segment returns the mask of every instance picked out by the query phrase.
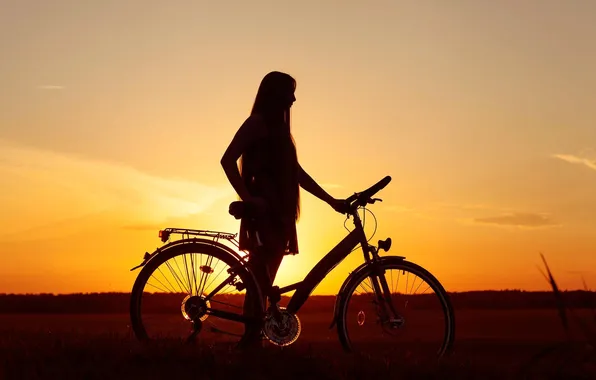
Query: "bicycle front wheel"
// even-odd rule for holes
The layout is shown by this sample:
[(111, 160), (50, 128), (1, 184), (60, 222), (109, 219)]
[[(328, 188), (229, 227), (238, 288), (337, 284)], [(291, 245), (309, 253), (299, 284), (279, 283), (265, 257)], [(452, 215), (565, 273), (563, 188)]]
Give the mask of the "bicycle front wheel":
[(382, 257), (376, 269), (372, 263), (366, 267), (349, 280), (339, 304), (338, 329), (339, 338), (345, 350), (370, 355), (397, 358), (407, 358), (440, 357), (453, 345), (455, 326), (454, 314), (448, 295), (437, 279), (424, 268), (398, 257)]

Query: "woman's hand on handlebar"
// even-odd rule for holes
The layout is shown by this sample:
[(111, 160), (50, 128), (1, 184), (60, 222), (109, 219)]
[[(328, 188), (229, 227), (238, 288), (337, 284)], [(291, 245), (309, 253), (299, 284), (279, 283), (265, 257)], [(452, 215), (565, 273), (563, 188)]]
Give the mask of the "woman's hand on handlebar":
[(333, 198), (329, 203), (330, 206), (336, 211), (342, 214), (345, 214), (351, 211), (350, 210), (349, 204), (346, 200), (342, 199), (337, 199)]

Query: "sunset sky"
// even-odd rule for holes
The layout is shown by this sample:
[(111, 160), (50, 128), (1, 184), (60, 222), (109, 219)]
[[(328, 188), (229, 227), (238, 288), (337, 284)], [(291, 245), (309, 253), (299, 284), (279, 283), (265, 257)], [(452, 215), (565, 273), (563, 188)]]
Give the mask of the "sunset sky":
[[(596, 287), (596, 42), (596, 2), (547, 0), (371, 1), (242, 1), (0, 0), (0, 293), (130, 291), (137, 273), (128, 270), (141, 262), (143, 253), (162, 245), (157, 236), (159, 228), (182, 227), (238, 232), (239, 223), (227, 213), (229, 203), (237, 198), (218, 161), (235, 133), (248, 114), (261, 78), (272, 69), (287, 72), (297, 79), (296, 102), (293, 109), (293, 131), (301, 164), (333, 197), (346, 197), (391, 174), (393, 181), (377, 195), (384, 201), (370, 207), (379, 222), (374, 240), (393, 238), (390, 254), (403, 255), (433, 272), (449, 291), (480, 289), (546, 289), (548, 285), (537, 268), (542, 251), (563, 288)], [(298, 225), (300, 255), (286, 258), (280, 270), (278, 284), (296, 282), (348, 232), (343, 228), (344, 217), (303, 190), (302, 217)], [(314, 293), (334, 295), (349, 272), (363, 261), (358, 250), (333, 271)], [(366, 233), (373, 232), (372, 218), (367, 217)]]

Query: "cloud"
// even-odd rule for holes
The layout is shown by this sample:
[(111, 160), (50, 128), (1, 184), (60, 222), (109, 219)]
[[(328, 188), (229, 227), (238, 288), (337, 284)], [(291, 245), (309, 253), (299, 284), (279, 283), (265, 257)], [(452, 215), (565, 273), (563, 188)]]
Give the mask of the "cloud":
[(553, 157), (567, 162), (569, 163), (583, 165), (593, 170), (596, 170), (596, 160), (580, 157), (574, 155), (562, 154), (554, 154)]
[[(58, 214), (54, 220), (49, 220), (42, 218), (38, 220), (29, 220), (29, 223), (18, 225), (6, 225), (0, 217), (0, 240), (4, 243), (15, 241), (29, 240), (27, 241), (53, 239), (57, 237), (67, 237), (84, 231), (95, 230), (103, 224), (109, 219), (109, 215), (101, 212), (96, 212), (72, 217), (61, 218), (60, 220)], [(4, 206), (1, 201), (0, 206)]]
[[(444, 218), (450, 219), (464, 225), (471, 226), (485, 225), (492, 226), (510, 228), (541, 228), (559, 226), (561, 225), (552, 219), (545, 213), (521, 212), (514, 208), (494, 205), (483, 203), (461, 203), (441, 202), (435, 204), (435, 208), (431, 208), (426, 212), (435, 214), (443, 211)], [(492, 214), (496, 216), (480, 217), (475, 216), (481, 211), (488, 215)]]
[(506, 213), (513, 212), (515, 211), (510, 208), (500, 207), (493, 205), (482, 203), (464, 203), (464, 204), (445, 202), (440, 202), (435, 204), (435, 208), (452, 210), (463, 211), (492, 210), (490, 211)]
[(513, 213), (493, 217), (475, 218), (474, 221), (475, 223), (496, 225), (499, 226), (528, 227), (532, 228), (553, 226), (558, 225), (548, 217), (546, 215), (530, 213)]
[(119, 163), (102, 161), (55, 152), (10, 144), (0, 140), (0, 210), (0, 236), (31, 235), (28, 231), (53, 230), (57, 233), (66, 231), (66, 227), (57, 228), (60, 224), (67, 223), (71, 229), (77, 228), (77, 218), (85, 218), (86, 224), (90, 217), (94, 223), (108, 223), (138, 228), (167, 222), (175, 218), (181, 218), (202, 213), (220, 199), (234, 197), (232, 187), (225, 183), (220, 186), (207, 186), (191, 179), (166, 177), (147, 173), (130, 166)]
[(59, 85), (40, 85), (36, 87), (41, 90), (62, 90), (66, 87)]

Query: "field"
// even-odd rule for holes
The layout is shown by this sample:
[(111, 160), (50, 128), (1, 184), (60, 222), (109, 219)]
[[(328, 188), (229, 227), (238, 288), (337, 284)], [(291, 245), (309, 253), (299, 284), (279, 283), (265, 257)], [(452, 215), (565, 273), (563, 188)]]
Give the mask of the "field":
[[(414, 357), (385, 359), (380, 357), (364, 357), (343, 352), (337, 338), (336, 329), (329, 329), (333, 303), (310, 301), (299, 315), (303, 327), (302, 334), (295, 344), (283, 349), (269, 345), (259, 352), (240, 353), (230, 347), (182, 346), (171, 344), (142, 345), (133, 338), (127, 312), (80, 313), (36, 312), (20, 313), (14, 310), (0, 314), (1, 379), (128, 379), (132, 378), (155, 379), (176, 378), (227, 379), (240, 377), (250, 379), (279, 378), (293, 379), (314, 378), (367, 379), (408, 378), (596, 378), (596, 363), (594, 350), (586, 342), (586, 336), (574, 318), (571, 324), (571, 339), (565, 332), (556, 308), (518, 308), (500, 309), (461, 307), (456, 309), (457, 326), (455, 348), (451, 355), (440, 362), (425, 360)], [(592, 323), (594, 316), (591, 309), (576, 309), (574, 315)]]

